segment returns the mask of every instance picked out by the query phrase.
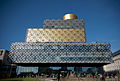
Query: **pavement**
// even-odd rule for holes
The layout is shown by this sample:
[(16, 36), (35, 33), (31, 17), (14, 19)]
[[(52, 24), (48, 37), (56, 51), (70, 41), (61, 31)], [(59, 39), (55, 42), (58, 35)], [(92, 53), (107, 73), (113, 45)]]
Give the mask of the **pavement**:
[(55, 78), (46, 78), (45, 81), (57, 81), (57, 79)]
[[(61, 78), (60, 81), (102, 81), (100, 79), (90, 78), (78, 78), (80, 79), (76, 78)], [(55, 78), (47, 78), (43, 80), (41, 81), (59, 81)], [(107, 79), (104, 81), (118, 81), (120, 80), (116, 79), (112, 78), (114, 79)]]

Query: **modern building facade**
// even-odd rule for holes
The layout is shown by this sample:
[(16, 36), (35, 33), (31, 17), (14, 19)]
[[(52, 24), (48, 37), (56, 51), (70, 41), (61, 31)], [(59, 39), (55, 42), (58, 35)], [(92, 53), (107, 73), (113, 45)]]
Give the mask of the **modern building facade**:
[(105, 72), (109, 72), (120, 73), (120, 50), (117, 51), (112, 54), (113, 58), (112, 56), (112, 63), (110, 64), (104, 65), (104, 68)]
[(111, 55), (110, 44), (108, 43), (86, 43), (85, 28), (83, 19), (77, 19), (77, 16), (73, 14), (65, 14), (67, 15), (63, 16), (63, 20), (45, 20), (44, 23), (44, 27), (42, 28), (29, 28), (27, 32), (26, 38), (26, 42), (20, 43), (13, 43), (11, 46), (11, 48), (9, 56), (12, 61), (12, 63), (20, 65), (18, 64), (47, 64), (47, 65), (51, 64), (55, 64), (56, 67), (57, 63), (60, 67), (63, 64), (68, 65), (75, 64), (88, 64), (90, 63), (94, 65), (95, 64), (99, 64), (97, 65), (103, 64), (107, 64), (111, 62)]
[(8, 58), (9, 52), (9, 51), (4, 49), (0, 49), (0, 78), (4, 78), (15, 77), (16, 73), (16, 66), (12, 64), (9, 63), (10, 59)]
[(9, 51), (4, 49), (0, 49), (0, 64), (4, 65), (8, 65), (9, 63), (8, 64), (8, 59)]

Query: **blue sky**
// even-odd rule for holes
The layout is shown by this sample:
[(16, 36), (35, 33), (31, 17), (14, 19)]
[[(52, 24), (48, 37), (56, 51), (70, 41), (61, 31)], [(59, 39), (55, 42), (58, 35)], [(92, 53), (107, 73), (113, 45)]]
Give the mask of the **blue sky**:
[(62, 19), (62, 15), (63, 16), (67, 13), (72, 13), (77, 15), (79, 19), (84, 19), (85, 23), (86, 34), (87, 42), (106, 42), (111, 44), (111, 48), (112, 52), (114, 52), (120, 49), (120, 0), (0, 0), (0, 49), (5, 49), (10, 50), (10, 45), (15, 42), (25, 42), (27, 28), (42, 28), (43, 26), (43, 21), (46, 19)]

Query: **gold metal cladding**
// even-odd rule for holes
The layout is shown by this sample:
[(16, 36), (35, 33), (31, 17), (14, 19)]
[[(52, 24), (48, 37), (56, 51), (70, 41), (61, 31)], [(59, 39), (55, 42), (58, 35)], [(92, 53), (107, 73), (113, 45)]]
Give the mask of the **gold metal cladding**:
[(79, 29), (75, 28), (77, 29), (28, 29), (26, 40), (26, 42), (86, 42), (85, 37), (85, 29), (83, 28), (77, 28)]
[(77, 16), (73, 14), (67, 14), (63, 16), (63, 20), (72, 19), (77, 19)]

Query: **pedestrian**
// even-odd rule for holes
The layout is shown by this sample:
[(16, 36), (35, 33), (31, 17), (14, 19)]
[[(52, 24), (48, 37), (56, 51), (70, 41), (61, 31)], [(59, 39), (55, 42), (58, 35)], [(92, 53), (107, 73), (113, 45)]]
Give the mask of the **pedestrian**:
[(105, 81), (105, 78), (103, 74), (102, 77), (102, 81)]
[(58, 70), (58, 76), (57, 77), (58, 81), (60, 81), (60, 72)]

